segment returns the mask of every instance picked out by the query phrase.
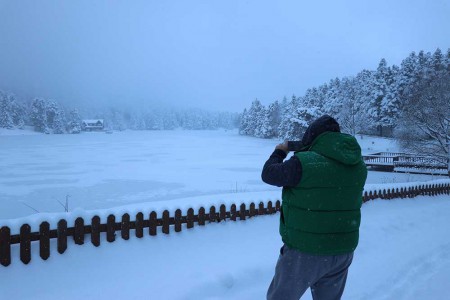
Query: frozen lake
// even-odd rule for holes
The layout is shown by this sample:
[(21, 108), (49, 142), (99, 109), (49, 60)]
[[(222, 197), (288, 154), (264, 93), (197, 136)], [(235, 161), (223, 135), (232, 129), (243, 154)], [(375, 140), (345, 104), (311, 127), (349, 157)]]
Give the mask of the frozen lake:
[[(260, 178), (261, 168), (279, 141), (240, 136), (236, 131), (125, 131), (112, 134), (98, 133), (85, 133), (77, 135), (0, 135), (0, 200), (2, 204), (0, 219), (18, 218), (39, 212), (60, 212), (65, 211), (58, 201), (63, 203), (69, 195), (69, 209), (80, 208), (87, 210), (107, 208), (144, 202), (165, 201), (190, 197), (209, 196), (216, 199), (231, 195), (237, 198), (253, 192), (278, 192), (279, 188), (269, 186), (263, 183)], [(394, 173), (369, 172), (368, 183), (394, 183), (432, 180), (443, 177)], [(396, 141), (364, 137), (360, 142), (364, 153), (380, 151), (397, 151)]]

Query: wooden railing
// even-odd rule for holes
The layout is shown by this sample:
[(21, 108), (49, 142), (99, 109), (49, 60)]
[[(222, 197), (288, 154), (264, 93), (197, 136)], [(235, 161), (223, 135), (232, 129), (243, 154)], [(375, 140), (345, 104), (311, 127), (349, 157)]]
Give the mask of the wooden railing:
[(396, 171), (396, 168), (407, 168), (416, 169), (443, 170), (447, 170), (448, 166), (448, 159), (444, 158), (440, 158), (423, 156), (417, 156), (409, 154), (401, 153), (380, 152), (372, 154), (363, 156), (363, 160), (367, 166), (380, 167), (388, 168), (392, 171)]
[(441, 184), (424, 184), (416, 186), (396, 188), (390, 188), (376, 189), (372, 191), (365, 191), (363, 195), (363, 202), (365, 202), (376, 199), (384, 199), (409, 198), (413, 198), (420, 195), (425, 196), (433, 196), (443, 194), (450, 194), (450, 183), (443, 183)]
[[(10, 227), (5, 226), (0, 228), (0, 262), (4, 267), (11, 264), (11, 245), (20, 244), (20, 259), (25, 265), (31, 261), (31, 247), (34, 242), (39, 242), (39, 256), (46, 261), (50, 256), (50, 239), (57, 239), (57, 252), (61, 254), (66, 251), (69, 237), (73, 239), (75, 244), (80, 245), (84, 244), (86, 236), (90, 237), (91, 243), (97, 247), (101, 245), (101, 233), (106, 233), (106, 241), (112, 243), (116, 238), (116, 232), (120, 232), (120, 237), (126, 240), (130, 238), (132, 229), (136, 238), (143, 238), (145, 228), (150, 236), (155, 236), (159, 233), (168, 234), (172, 232), (180, 232), (184, 228), (189, 229), (195, 226), (202, 226), (216, 222), (244, 220), (263, 215), (270, 215), (280, 211), (281, 204), (278, 199), (274, 205), (272, 201), (268, 201), (267, 205), (261, 201), (256, 208), (255, 203), (251, 203), (247, 209), (246, 204), (241, 204), (238, 208), (234, 203), (228, 211), (225, 205), (220, 205), (217, 211), (216, 206), (211, 206), (207, 212), (204, 207), (200, 207), (196, 215), (193, 208), (188, 209), (187, 214), (183, 216), (181, 210), (177, 209), (172, 215), (166, 209), (159, 218), (156, 212), (152, 212), (145, 218), (143, 213), (138, 212), (132, 222), (129, 214), (123, 214), (120, 221), (117, 221), (115, 215), (109, 215), (105, 223), (101, 223), (100, 216), (95, 216), (87, 223), (81, 216), (75, 220), (73, 227), (68, 227), (67, 220), (61, 219), (57, 224), (57, 228), (51, 230), (48, 222), (41, 222), (38, 232), (31, 232), (30, 224), (23, 224), (20, 228), (20, 233), (11, 235)], [(450, 194), (450, 182), (440, 184), (425, 184), (404, 188), (377, 189), (364, 192), (362, 196), (363, 202), (379, 199), (412, 198), (421, 195), (427, 195), (431, 196), (443, 194)]]
[(136, 214), (135, 220), (131, 221), (129, 214), (125, 213), (117, 223), (115, 215), (109, 215), (103, 225), (100, 221), (100, 216), (94, 216), (88, 223), (80, 217), (75, 220), (73, 227), (68, 227), (67, 221), (62, 219), (58, 222), (56, 229), (50, 229), (49, 222), (42, 222), (39, 227), (39, 232), (31, 232), (30, 224), (25, 224), (20, 227), (20, 234), (11, 235), (9, 226), (0, 227), (0, 263), (4, 266), (8, 266), (11, 262), (11, 245), (20, 244), (20, 260), (27, 265), (31, 260), (31, 248), (32, 242), (39, 242), (39, 253), (41, 258), (45, 260), (50, 257), (50, 239), (57, 239), (57, 251), (61, 254), (66, 252), (68, 237), (74, 238), (74, 244), (81, 245), (85, 243), (85, 235), (90, 235), (91, 243), (97, 247), (101, 245), (100, 233), (106, 233), (106, 242), (114, 242), (116, 238), (116, 232), (120, 230), (120, 236), (127, 241), (130, 237), (130, 231), (134, 230), (135, 237), (140, 238), (144, 237), (144, 229), (148, 229), (148, 234), (155, 237), (160, 230), (163, 234), (169, 234), (173, 226), (174, 232), (181, 232), (184, 226), (188, 229), (193, 228), (195, 224), (202, 226), (211, 223), (226, 221), (244, 220), (258, 216), (274, 214), (280, 210), (280, 201), (276, 200), (275, 205), (270, 200), (267, 204), (260, 202), (257, 207), (253, 202), (246, 209), (246, 204), (241, 204), (238, 209), (233, 203), (228, 211), (225, 205), (221, 205), (218, 210), (212, 205), (207, 213), (204, 207), (199, 207), (198, 214), (194, 214), (194, 208), (187, 209), (187, 215), (183, 216), (180, 209), (176, 210), (172, 217), (169, 211), (165, 210), (159, 218), (154, 210), (145, 218), (142, 212)]

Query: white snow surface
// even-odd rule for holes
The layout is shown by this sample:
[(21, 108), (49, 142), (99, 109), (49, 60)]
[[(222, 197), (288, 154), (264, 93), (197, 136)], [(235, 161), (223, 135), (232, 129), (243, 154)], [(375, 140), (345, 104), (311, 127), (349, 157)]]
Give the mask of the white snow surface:
[[(231, 201), (235, 202), (269, 200), (279, 197), (279, 189), (263, 183), (260, 177), (262, 166), (279, 141), (239, 136), (235, 130), (199, 131), (126, 131), (107, 134), (100, 132), (58, 135), (35, 134), (28, 130), (5, 130), (0, 133), (9, 133), (0, 136), (0, 199), (2, 206), (0, 213), (0, 224), (6, 220), (29, 216), (37, 212), (44, 213), (64, 212), (63, 204), (69, 194), (69, 211), (111, 209), (132, 204), (142, 204), (143, 209), (152, 207), (152, 202), (156, 210), (163, 206), (172, 207), (170, 201), (176, 201), (178, 206), (183, 200), (191, 205), (201, 205), (202, 199), (215, 202)], [(398, 173), (369, 172), (367, 183), (373, 184), (419, 182), (442, 178), (442, 176), (418, 175)], [(358, 136), (363, 152), (398, 151), (395, 140), (363, 136)]]
[[(133, 220), (136, 213), (169, 210), (205, 207), (255, 202), (280, 199), (281, 189), (264, 184), (260, 178), (261, 167), (279, 141), (238, 136), (237, 131), (171, 131), (95, 133), (84, 133), (77, 135), (46, 135), (3, 130), (0, 135), (0, 199), (0, 225), (10, 226), (14, 235), (22, 223), (30, 223), (34, 232), (41, 221), (49, 221), (52, 229), (60, 218), (65, 218), (70, 226), (78, 215), (88, 219), (94, 215), (100, 215), (103, 223), (109, 213), (119, 217), (127, 211)], [(281, 243), (278, 231), (279, 214), (263, 216), (244, 221), (218, 223), (166, 235), (122, 240), (119, 233), (114, 244), (107, 243), (103, 234), (101, 247), (94, 247), (86, 235), (86, 244), (78, 247), (70, 238), (68, 248), (62, 256), (56, 252), (56, 240), (51, 241), (51, 257), (46, 261), (40, 260), (38, 243), (32, 243), (32, 262), (25, 266), (19, 261), (19, 245), (12, 246), (12, 265), (0, 268), (0, 299), (263, 299), (273, 274)], [(447, 299), (446, 283), (450, 282), (450, 218), (450, 197), (445, 195), (385, 201), (375, 200), (363, 205), (360, 244), (356, 251), (343, 299)], [(369, 172), (365, 190), (370, 191), (450, 182), (446, 177), (397, 173)], [(358, 136), (364, 154), (399, 150), (394, 140)], [(63, 203), (69, 194), (69, 213), (64, 213), (59, 201)], [(309, 292), (301, 299), (311, 299)]]
[[(126, 241), (119, 238), (113, 243), (107, 243), (104, 237), (99, 248), (95, 248), (86, 238), (86, 244), (78, 247), (70, 238), (66, 254), (57, 254), (55, 241), (51, 245), (51, 257), (45, 262), (38, 257), (38, 244), (32, 243), (32, 262), (24, 266), (19, 260), (19, 246), (15, 245), (12, 250), (13, 262), (8, 268), (0, 267), (0, 294), (3, 299), (151, 299), (229, 299), (256, 300), (265, 299), (265, 294), (273, 275), (281, 243), (278, 231), (279, 214), (270, 216), (262, 216), (243, 221), (217, 223), (165, 235), (160, 233), (155, 237), (145, 236), (141, 239), (133, 237)], [(343, 299), (399, 300), (404, 299), (448, 299), (447, 284), (450, 280), (450, 236), (448, 232), (449, 225), (450, 197), (446, 195), (434, 196), (421, 196), (411, 199), (377, 200), (366, 203), (362, 208), (362, 223), (360, 231), (360, 243), (355, 253)], [(308, 290), (302, 299), (312, 299)]]

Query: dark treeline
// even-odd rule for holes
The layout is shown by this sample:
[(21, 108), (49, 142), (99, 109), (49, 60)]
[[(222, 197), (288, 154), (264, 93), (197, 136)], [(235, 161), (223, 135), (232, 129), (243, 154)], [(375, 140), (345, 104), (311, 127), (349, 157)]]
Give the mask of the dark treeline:
[(444, 54), (438, 49), (433, 53), (413, 52), (401, 62), (400, 66), (388, 66), (385, 58), (381, 60), (376, 70), (363, 70), (354, 77), (335, 78), (322, 85), (308, 89), (304, 95), (299, 97), (293, 96), (289, 101), (286, 97), (281, 101), (276, 101), (265, 107), (257, 100), (253, 101), (250, 108), (241, 113), (240, 134), (264, 138), (299, 139), (311, 121), (321, 115), (328, 114), (336, 118), (341, 125), (341, 131), (352, 134), (368, 134), (398, 138), (406, 151), (443, 156), (447, 156), (450, 139), (450, 49)]
[(103, 119), (106, 129), (117, 130), (131, 129), (136, 130), (170, 130), (178, 128), (196, 130), (224, 128), (229, 129), (238, 127), (239, 117), (238, 113), (220, 112), (211, 112), (199, 109), (180, 109), (148, 107), (144, 109), (132, 108), (86, 109), (80, 110), (66, 108), (56, 101), (37, 98), (28, 102), (18, 101), (15, 95), (0, 91), (0, 128), (24, 128), (24, 126), (31, 126), (38, 132), (58, 134), (69, 133), (80, 133), (82, 119)]

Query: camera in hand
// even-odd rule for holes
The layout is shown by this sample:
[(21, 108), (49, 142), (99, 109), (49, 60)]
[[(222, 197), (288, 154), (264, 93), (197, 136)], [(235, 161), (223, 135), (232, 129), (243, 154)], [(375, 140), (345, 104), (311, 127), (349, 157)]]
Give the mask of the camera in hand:
[(303, 150), (304, 146), (304, 144), (300, 141), (287, 141), (288, 150), (291, 151), (295, 152)]

